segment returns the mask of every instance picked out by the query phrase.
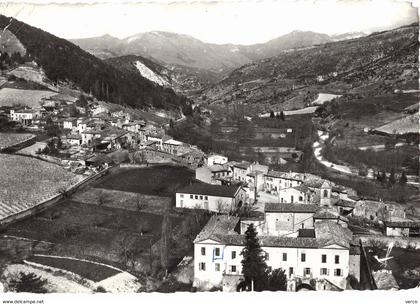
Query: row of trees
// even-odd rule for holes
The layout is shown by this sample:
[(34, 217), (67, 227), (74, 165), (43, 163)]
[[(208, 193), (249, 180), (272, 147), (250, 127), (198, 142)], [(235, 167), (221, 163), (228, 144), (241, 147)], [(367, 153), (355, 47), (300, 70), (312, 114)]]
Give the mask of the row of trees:
[[(385, 172), (379, 172), (378, 170), (376, 177), (377, 181), (381, 182), (382, 184), (387, 185), (390, 187), (391, 187), (397, 183), (397, 179), (395, 175), (395, 170), (393, 169), (392, 168), (388, 178)], [(406, 185), (407, 181), (407, 177), (404, 171), (403, 171), (398, 180), (398, 183), (402, 186)]]

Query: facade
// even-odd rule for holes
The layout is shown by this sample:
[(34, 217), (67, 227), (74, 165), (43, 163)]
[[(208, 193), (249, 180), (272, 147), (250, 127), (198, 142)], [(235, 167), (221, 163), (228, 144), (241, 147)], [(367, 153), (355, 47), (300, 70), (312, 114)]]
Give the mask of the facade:
[[(266, 262), (269, 268), (273, 269), (282, 268), (286, 273), (290, 285), (295, 290), (300, 287), (290, 283), (314, 279), (319, 280), (327, 280), (340, 289), (346, 289), (346, 279), (349, 274), (350, 256), (349, 251), (350, 245), (344, 242), (340, 243), (332, 239), (316, 238), (298, 238), (267, 236), (259, 236), (261, 248), (266, 253)], [(239, 281), (242, 272), (241, 255), (245, 242), (245, 236), (240, 234), (235, 231), (221, 228), (220, 226), (229, 225), (221, 222), (235, 222), (235, 218), (226, 219), (216, 217), (211, 219), (196, 238), (194, 242), (194, 286), (204, 290), (214, 287), (222, 287), (225, 275), (231, 278), (235, 276)]]
[(401, 237), (416, 237), (420, 236), (420, 222), (417, 222), (405, 219), (401, 219), (399, 220), (385, 221), (384, 223), (386, 236)]
[(162, 149), (163, 151), (173, 155), (178, 155), (181, 150), (183, 143), (179, 141), (177, 141), (173, 139), (170, 139), (162, 143)]
[(228, 212), (244, 204), (247, 198), (244, 190), (239, 186), (227, 186), (203, 184), (193, 184), (177, 191), (176, 196), (176, 208), (205, 209), (214, 212)]
[(311, 192), (308, 188), (303, 185), (300, 185), (300, 186), (285, 188), (279, 190), (278, 193), (280, 199), (280, 203), (291, 203), (289, 204), (297, 203), (301, 203), (305, 204), (310, 203), (311, 199)]
[(281, 189), (288, 188), (296, 187), (302, 185), (304, 178), (302, 174), (296, 173), (288, 173), (276, 171), (270, 171), (264, 175), (264, 188), (267, 192), (276, 193)]
[(10, 112), (10, 118), (12, 121), (16, 121), (21, 123), (22, 125), (27, 126), (32, 125), (33, 121), (38, 119), (41, 118), (41, 114), (38, 110), (30, 109), (23, 109), (17, 110), (11, 109)]
[(251, 172), (251, 168), (250, 163), (246, 162), (241, 162), (243, 163), (237, 163), (232, 166), (232, 175), (233, 179), (237, 181), (244, 182), (244, 184), (247, 180), (247, 174)]

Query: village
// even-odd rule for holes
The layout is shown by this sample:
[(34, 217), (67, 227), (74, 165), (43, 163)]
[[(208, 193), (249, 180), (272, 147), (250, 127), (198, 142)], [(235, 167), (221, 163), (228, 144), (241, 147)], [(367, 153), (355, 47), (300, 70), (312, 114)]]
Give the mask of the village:
[[(192, 268), (186, 281), (196, 290), (238, 291), (243, 281), (241, 253), (246, 245), (246, 235), (250, 229), (256, 233), (269, 271), (283, 269), (286, 280), (284, 291), (313, 290), (382, 289), (406, 288), (406, 280), (387, 266), (387, 260), (392, 259), (393, 247), (419, 249), (420, 222), (407, 217), (405, 206), (395, 202), (360, 197), (355, 190), (313, 174), (274, 170), (268, 165), (247, 161), (233, 161), (217, 153), (206, 153), (196, 146), (176, 140), (167, 135), (167, 131), (178, 119), (169, 118), (164, 124), (141, 118), (122, 107), (111, 111), (106, 103), (84, 95), (76, 97), (62, 93), (41, 98), (39, 107), (8, 106), (2, 108), (0, 115), (26, 136), (1, 146), (2, 155), (22, 155), (55, 164), (69, 172), (83, 178), (68, 188), (61, 188), (53, 199), (35, 201), (32, 205), (8, 207), (2, 202), (3, 214), (0, 222), (4, 227), (8, 241), (16, 230), (18, 237), (23, 230), (13, 226), (51, 208), (60, 209), (60, 202), (67, 197), (79, 192), (78, 188), (105, 178), (112, 178), (112, 170), (154, 170), (159, 171), (162, 166), (187, 168), (191, 174), (189, 181), (168, 189), (166, 206), (156, 212), (162, 215), (171, 200), (175, 202), (170, 208), (181, 210), (177, 217), (189, 211), (206, 213), (204, 220), (190, 240), (190, 255), (183, 258), (173, 272), (182, 272), (182, 268)], [(61, 268), (42, 255), (46, 253), (42, 249), (28, 265), (49, 269)], [(137, 281), (132, 277), (132, 292), (141, 289)], [(104, 205), (105, 198), (98, 195), (98, 206)], [(135, 189), (140, 180), (133, 180), (131, 186)], [(115, 207), (112, 196), (106, 204)], [(129, 262), (127, 258), (121, 265), (123, 269)], [(146, 201), (146, 209), (150, 208), (150, 201)], [(139, 263), (133, 255), (133, 265)], [(128, 176), (131, 171), (120, 171)], [(373, 256), (372, 249), (380, 252)], [(121, 205), (126, 203), (123, 195)]]

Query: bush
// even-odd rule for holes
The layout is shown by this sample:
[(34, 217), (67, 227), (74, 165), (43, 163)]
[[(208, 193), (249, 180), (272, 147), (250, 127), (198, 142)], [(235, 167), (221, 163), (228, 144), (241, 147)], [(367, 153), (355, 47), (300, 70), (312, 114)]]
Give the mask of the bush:
[(41, 279), (41, 277), (36, 275), (35, 273), (29, 273), (27, 274), (23, 272), (20, 272), (17, 278), (12, 279), (9, 283), (9, 287), (12, 291), (19, 292), (42, 293), (47, 293), (47, 288), (46, 290), (45, 286), (47, 282), (45, 279)]

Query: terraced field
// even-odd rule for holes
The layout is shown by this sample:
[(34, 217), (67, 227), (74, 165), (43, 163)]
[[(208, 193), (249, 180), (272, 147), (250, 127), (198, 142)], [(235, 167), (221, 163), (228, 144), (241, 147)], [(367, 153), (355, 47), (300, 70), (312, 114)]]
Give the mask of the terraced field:
[(83, 177), (75, 175), (56, 165), (33, 158), (21, 156), (4, 154), (0, 154), (0, 220), (29, 209), (35, 206), (41, 202), (59, 194), (61, 189), (66, 189), (82, 180)]
[(31, 139), (35, 137), (35, 135), (27, 133), (1, 133), (0, 131), (0, 151), (7, 148), (17, 145)]
[(390, 134), (399, 134), (414, 133), (418, 133), (419, 131), (419, 117), (418, 113), (416, 114), (410, 115), (396, 120), (375, 129), (378, 132)]

